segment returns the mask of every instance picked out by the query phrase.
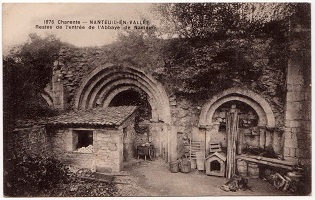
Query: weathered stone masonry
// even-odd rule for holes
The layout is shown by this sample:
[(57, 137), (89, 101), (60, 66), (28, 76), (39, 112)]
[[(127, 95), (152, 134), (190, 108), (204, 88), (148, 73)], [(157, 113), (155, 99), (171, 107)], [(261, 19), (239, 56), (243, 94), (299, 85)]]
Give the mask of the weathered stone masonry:
[[(122, 155), (123, 147), (123, 135), (122, 131), (114, 129), (108, 128), (98, 129), (100, 128), (91, 128), (87, 129), (77, 128), (59, 128), (52, 133), (52, 151), (54, 156), (59, 158), (66, 163), (79, 168), (88, 168), (100, 171), (113, 172), (119, 172), (122, 168), (122, 161), (119, 157)], [(77, 130), (88, 130), (93, 131), (93, 143), (94, 153), (84, 153), (74, 152), (73, 143), (73, 131)]]
[(135, 132), (134, 128), (135, 114), (136, 107), (121, 106), (103, 109), (77, 112), (73, 112), (55, 117), (50, 120), (47, 125), (47, 131), (51, 136), (52, 154), (69, 164), (81, 168), (90, 168), (97, 171), (104, 172), (118, 172), (122, 170), (122, 163), (130, 159), (134, 156), (134, 147), (132, 143), (135, 139)]
[[(196, 104), (187, 99), (177, 97), (173, 94), (165, 94), (162, 89), (162, 93), (157, 88), (164, 88), (159, 83), (151, 84), (155, 81), (152, 77), (148, 79), (150, 72), (140, 71), (136, 70), (132, 72), (133, 68), (126, 66), (121, 68), (106, 64), (106, 52), (99, 49), (73, 49), (65, 47), (61, 50), (59, 59), (55, 64), (55, 71), (52, 84), (62, 92), (58, 92), (62, 101), (68, 92), (67, 102), (72, 109), (79, 108), (106, 107), (112, 98), (120, 92), (133, 87), (140, 88), (148, 94), (151, 100), (150, 104), (153, 110), (152, 120), (157, 122), (161, 120), (171, 125), (172, 134), (180, 132), (188, 133), (193, 132), (197, 134), (203, 134), (203, 131), (198, 130), (198, 126), (212, 123), (212, 114), (208, 114), (208, 117), (203, 117), (203, 112), (207, 112), (214, 113), (216, 108), (225, 102), (232, 100), (236, 100), (244, 102), (252, 107), (260, 116), (260, 125), (275, 128), (278, 135), (273, 137), (273, 144), (276, 149), (280, 148), (277, 152), (282, 153), (285, 159), (300, 161), (310, 158), (305, 150), (309, 149), (310, 137), (310, 89), (304, 81), (306, 73), (304, 69), (309, 67), (308, 63), (300, 63), (305, 62), (302, 56), (298, 54), (305, 51), (305, 47), (301, 47), (297, 41), (305, 40), (304, 36), (296, 38), (292, 35), (305, 34), (305, 31), (299, 31), (291, 34), (291, 54), (288, 65), (287, 78), (287, 102), (285, 108), (281, 109), (281, 105), (277, 99), (272, 103), (273, 97), (268, 97), (268, 94), (274, 90), (269, 87), (276, 88), (270, 80), (265, 78), (265, 84), (270, 88), (263, 94), (247, 95), (251, 93), (247, 88), (241, 89), (246, 92), (238, 93), (239, 87), (225, 91), (226, 97), (222, 96), (221, 104), (218, 99), (216, 104), (202, 112), (201, 108), (208, 104), (212, 101), (202, 99)], [(284, 140), (281, 136), (284, 122), (286, 127)], [(162, 154), (162, 148), (166, 149), (170, 149), (172, 145), (168, 145), (157, 150)], [(63, 83), (65, 91), (64, 93), (60, 87)], [(286, 109), (285, 115), (280, 111)], [(229, 94), (239, 94), (234, 97)], [(164, 112), (169, 108), (169, 114)], [(263, 78), (269, 75), (263, 74)], [(156, 128), (161, 131), (164, 128)], [(308, 48), (306, 52), (310, 52)]]
[(310, 29), (309, 29), (296, 25), (291, 27), (290, 38), (290, 55), (288, 63), (287, 80), (287, 93), (285, 113), (285, 129), (284, 152), (284, 156), (286, 160), (292, 160), (303, 165), (310, 165), (311, 159), (311, 84), (311, 47), (310, 43), (311, 33)]

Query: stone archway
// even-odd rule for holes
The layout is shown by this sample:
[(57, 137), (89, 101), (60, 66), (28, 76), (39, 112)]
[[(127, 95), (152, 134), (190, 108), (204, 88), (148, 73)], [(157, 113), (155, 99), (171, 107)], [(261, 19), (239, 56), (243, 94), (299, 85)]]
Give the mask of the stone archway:
[(170, 160), (171, 149), (170, 140), (171, 131), (169, 127), (171, 127), (171, 118), (169, 100), (166, 92), (163, 86), (151, 76), (147, 74), (142, 70), (131, 67), (123, 66), (108, 65), (100, 67), (91, 72), (91, 73), (83, 83), (77, 93), (75, 105), (77, 109), (81, 110), (99, 107), (108, 107), (113, 99), (119, 94), (125, 91), (131, 90), (136, 91), (143, 91), (147, 96), (147, 100), (151, 107), (150, 134), (154, 135), (154, 145), (157, 149), (157, 154), (166, 155), (167, 159)]
[(251, 106), (255, 110), (259, 117), (259, 126), (266, 126), (270, 128), (275, 128), (275, 117), (273, 112), (268, 102), (258, 94), (251, 91), (247, 89), (237, 88), (231, 88), (216, 95), (207, 102), (202, 108), (199, 120), (199, 125), (203, 126), (212, 125), (212, 118), (215, 111), (222, 104), (233, 100), (240, 101)]
[[(231, 88), (214, 96), (203, 106), (201, 112), (199, 120), (199, 127), (205, 130), (205, 135), (206, 149), (209, 149), (209, 142), (212, 142), (218, 138), (222, 138), (222, 134), (227, 134), (221, 131), (221, 124), (226, 122), (219, 122), (215, 120), (216, 115), (221, 108), (222, 110), (222, 106), (227, 105), (234, 102), (238, 102), (243, 105), (251, 109), (257, 116), (257, 123), (253, 126), (251, 130), (257, 130), (257, 134), (252, 137), (257, 137), (257, 143), (254, 144), (258, 147), (264, 148), (269, 144), (280, 152), (281, 146), (277, 146), (280, 141), (275, 137), (273, 129), (275, 126), (275, 117), (273, 112), (270, 106), (266, 100), (258, 94), (254, 92), (247, 89), (237, 88)], [(246, 139), (241, 139), (244, 141)], [(219, 139), (219, 143), (221, 140)]]
[(86, 80), (84, 81), (77, 94), (76, 100), (75, 104), (77, 109), (86, 109), (93, 108), (98, 106), (103, 107), (107, 107), (110, 102), (119, 92), (132, 88), (138, 88), (144, 91), (148, 95), (148, 99), (150, 104), (152, 108), (152, 120), (157, 122), (160, 121), (169, 124), (171, 123), (171, 119), (169, 102), (168, 97), (165, 90), (161, 84), (149, 75), (138, 69), (130, 67), (107, 65), (109, 66), (100, 67), (94, 70)]

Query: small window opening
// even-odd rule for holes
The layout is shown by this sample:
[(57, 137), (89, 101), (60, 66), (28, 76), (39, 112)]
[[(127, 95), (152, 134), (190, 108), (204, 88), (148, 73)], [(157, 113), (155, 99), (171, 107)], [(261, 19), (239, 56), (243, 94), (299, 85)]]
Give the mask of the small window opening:
[(84, 153), (93, 153), (93, 131), (85, 130), (77, 130), (75, 131), (74, 132), (73, 138), (74, 140), (74, 151)]

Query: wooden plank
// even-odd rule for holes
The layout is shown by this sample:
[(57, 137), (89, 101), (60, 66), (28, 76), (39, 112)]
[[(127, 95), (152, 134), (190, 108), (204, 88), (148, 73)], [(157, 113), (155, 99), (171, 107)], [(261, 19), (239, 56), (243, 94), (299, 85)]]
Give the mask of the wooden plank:
[(231, 177), (231, 142), (230, 125), (230, 113), (227, 112), (226, 115), (226, 122), (227, 126), (226, 124), (227, 141), (227, 160), (226, 173), (226, 177), (229, 178)]
[(103, 173), (97, 172), (96, 173), (105, 175), (110, 176), (130, 176), (130, 173), (126, 171), (120, 171), (122, 172), (112, 173), (107, 173), (101, 172)]
[(108, 183), (112, 183), (112, 181), (111, 180), (101, 179), (94, 178), (88, 177), (79, 177), (84, 180), (96, 181)]
[(280, 164), (292, 166), (296, 165), (293, 163), (294, 162), (280, 160), (278, 159), (274, 159), (270, 158), (262, 157), (262, 160), (264, 160), (277, 163)]
[(291, 166), (289, 166), (281, 164), (266, 161), (262, 160), (258, 160), (254, 158), (251, 158), (242, 156), (238, 156), (236, 158), (238, 159), (242, 159), (247, 161), (256, 163), (270, 166), (286, 169), (291, 170), (294, 168)]
[(263, 160), (272, 162), (280, 164), (292, 166), (295, 165), (294, 162), (286, 161), (273, 158), (269, 158), (260, 156), (248, 155), (239, 155), (243, 157), (245, 157), (243, 156), (259, 160)]
[(236, 144), (236, 142), (238, 138), (238, 111), (234, 105), (230, 110), (230, 112), (227, 112), (226, 115), (226, 129), (228, 141), (226, 142), (228, 143), (227, 148), (227, 160), (226, 177), (229, 178), (230, 178), (235, 174), (236, 168), (235, 158), (237, 149)]

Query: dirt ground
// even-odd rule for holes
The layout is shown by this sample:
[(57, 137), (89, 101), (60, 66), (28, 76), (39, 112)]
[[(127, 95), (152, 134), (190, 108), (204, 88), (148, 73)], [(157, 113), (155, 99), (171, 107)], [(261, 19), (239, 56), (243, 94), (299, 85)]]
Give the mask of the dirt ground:
[(266, 181), (259, 179), (250, 179), (249, 186), (255, 191), (245, 190), (247, 191), (227, 192), (220, 189), (220, 186), (226, 183), (228, 179), (212, 176), (207, 176), (202, 172), (195, 169), (188, 173), (171, 173), (169, 169), (169, 165), (162, 160), (147, 161), (141, 160), (134, 160), (125, 165), (124, 170), (128, 172), (130, 176), (125, 177), (131, 184), (126, 185), (120, 184), (117, 185), (120, 196), (149, 196), (153, 197), (160, 196), (229, 196), (233, 195), (244, 196), (279, 196), (290, 195), (290, 193), (286, 193), (278, 190)]

